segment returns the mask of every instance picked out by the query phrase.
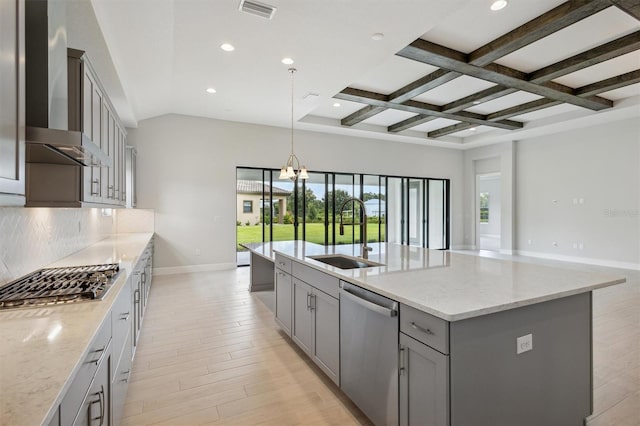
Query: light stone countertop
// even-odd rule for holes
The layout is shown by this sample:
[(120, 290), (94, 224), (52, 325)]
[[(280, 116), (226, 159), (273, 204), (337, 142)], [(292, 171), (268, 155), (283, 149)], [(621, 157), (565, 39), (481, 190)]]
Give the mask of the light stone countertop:
[(0, 425), (35, 425), (49, 422), (74, 378), (80, 363), (84, 358), (99, 327), (105, 319), (134, 266), (152, 237), (152, 233), (116, 234), (46, 267), (56, 267), (111, 263), (120, 263), (120, 273), (116, 281), (103, 300), (37, 308), (25, 308), (0, 310)]
[(369, 253), (369, 260), (380, 263), (384, 266), (345, 270), (337, 268), (309, 258), (308, 256), (339, 253), (354, 256), (360, 256), (360, 245), (325, 246), (299, 241), (265, 243), (263, 247), (254, 247), (250, 249), (266, 257), (270, 250), (329, 274), (448, 321), (457, 321), (577, 294), (625, 282), (624, 277), (502, 260), (388, 243), (371, 243), (374, 252)]

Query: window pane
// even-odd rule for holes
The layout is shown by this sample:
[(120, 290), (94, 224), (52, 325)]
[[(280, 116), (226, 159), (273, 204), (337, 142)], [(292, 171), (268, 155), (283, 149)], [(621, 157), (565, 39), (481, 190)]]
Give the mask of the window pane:
[(295, 240), (294, 222), (295, 218), (294, 191), (294, 182), (288, 179), (284, 180), (278, 179), (279, 175), (279, 171), (272, 171), (272, 187), (270, 188), (273, 195), (271, 200), (272, 210), (272, 241), (278, 241)]
[(380, 184), (381, 178), (378, 176), (365, 175), (363, 178), (363, 198), (366, 208), (366, 213), (368, 217), (367, 230), (367, 242), (376, 242), (381, 241), (380, 235), (384, 236), (383, 227), (384, 229), (385, 207), (385, 202), (383, 188)]
[(238, 265), (247, 265), (249, 261), (248, 253), (245, 248), (239, 245), (243, 243), (263, 242), (262, 212), (255, 208), (262, 205), (264, 187), (262, 170), (237, 168), (237, 198), (236, 229), (237, 241), (236, 248)]
[(446, 247), (445, 222), (446, 217), (445, 194), (445, 181), (441, 180), (429, 180), (429, 214), (428, 221), (429, 225), (428, 234), (429, 236), (428, 247), (432, 249), (442, 249)]
[(387, 218), (387, 241), (389, 242), (401, 244), (405, 242), (404, 237), (403, 199), (403, 178), (390, 178), (387, 179), (387, 207), (388, 211), (386, 212)]
[(325, 174), (321, 173), (309, 173), (309, 179), (305, 180), (304, 209), (304, 216), (305, 240), (311, 242), (319, 244), (325, 244)]
[[(354, 211), (355, 207), (353, 202), (344, 204), (350, 198), (354, 197), (354, 187), (353, 183), (354, 175), (335, 174), (335, 191), (334, 195), (335, 208), (334, 212), (335, 218), (335, 244), (350, 244), (354, 242), (354, 225), (353, 227), (354, 217), (357, 223), (360, 214), (359, 209)], [(343, 224), (343, 235), (340, 235), (340, 208), (344, 205), (342, 216)]]

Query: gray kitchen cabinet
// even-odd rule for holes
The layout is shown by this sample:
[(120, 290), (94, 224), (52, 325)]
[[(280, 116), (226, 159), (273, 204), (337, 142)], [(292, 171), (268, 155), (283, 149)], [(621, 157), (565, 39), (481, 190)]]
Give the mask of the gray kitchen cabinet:
[[(110, 314), (100, 328), (96, 336), (91, 344), (88, 352), (83, 360), (77, 373), (69, 389), (66, 393), (59, 408), (61, 425), (70, 425), (74, 423), (78, 417), (83, 417), (82, 412), (86, 413), (86, 405), (88, 392), (93, 386), (94, 379), (99, 373), (104, 374), (104, 368), (107, 368), (106, 373), (109, 374), (108, 368), (111, 347), (110, 344), (112, 335), (111, 320)], [(110, 382), (110, 377), (98, 379), (105, 382), (108, 390), (108, 386)], [(104, 395), (100, 397), (104, 405)]]
[(111, 359), (110, 347), (109, 347), (94, 377), (90, 387), (82, 403), (77, 416), (72, 424), (75, 426), (97, 426), (110, 425), (111, 396), (110, 379), (111, 375), (110, 371)]
[(284, 272), (277, 267), (275, 270), (275, 320), (286, 333), (287, 335), (292, 336), (292, 301), (293, 284), (291, 275)]
[[(104, 93), (98, 81), (96, 74), (90, 64), (83, 51), (72, 49), (67, 49), (68, 89), (69, 98), (68, 111), (69, 129), (80, 131), (90, 138), (92, 142), (106, 152), (103, 141), (103, 115), (102, 106), (105, 102)], [(80, 168), (82, 179), (82, 201), (92, 203), (103, 203), (103, 198), (101, 168), (98, 164)]]
[(0, 60), (0, 206), (21, 206), (25, 204), (25, 80), (24, 50), (25, 42), (24, 17), (25, 5), (24, 0), (8, 0), (0, 2)]
[[(129, 278), (125, 284), (114, 304), (111, 314), (112, 328), (112, 352), (115, 360), (118, 360), (124, 350), (130, 335), (132, 326), (133, 318), (131, 298), (131, 279)], [(113, 374), (117, 373), (115, 368)]]
[(126, 146), (125, 155), (125, 188), (124, 199), (126, 207), (135, 208), (137, 205), (137, 183), (136, 179), (137, 157), (137, 150), (131, 146)]
[[(291, 337), (335, 383), (339, 384), (340, 361), (339, 356), (339, 299), (318, 289), (316, 286), (332, 291), (338, 292), (339, 282), (336, 278), (295, 262), (291, 262), (292, 278), (293, 320)], [(302, 277), (307, 281), (302, 281)]]
[(312, 354), (312, 344), (313, 340), (312, 331), (312, 288), (307, 284), (294, 278), (293, 281), (293, 318), (292, 339), (308, 354)]
[(449, 424), (449, 357), (439, 352), (403, 333), (400, 333), (400, 366), (399, 371), (400, 377), (399, 381), (400, 421), (401, 426), (417, 425), (426, 426), (443, 426)]
[(125, 403), (128, 384), (132, 366), (132, 333), (128, 331), (122, 353), (115, 369), (114, 368), (113, 377), (111, 384), (111, 406), (112, 404), (111, 413), (112, 424), (116, 425), (120, 424), (124, 410)]
[(337, 384), (339, 384), (339, 366), (340, 362), (339, 341), (339, 300), (320, 291), (314, 289), (312, 292), (312, 327), (313, 335), (312, 358), (321, 369)]

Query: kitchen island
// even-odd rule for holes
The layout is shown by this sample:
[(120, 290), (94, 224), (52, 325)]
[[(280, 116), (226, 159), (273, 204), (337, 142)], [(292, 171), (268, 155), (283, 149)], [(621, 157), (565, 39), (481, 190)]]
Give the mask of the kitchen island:
[[(399, 388), (399, 424), (421, 424), (480, 425), (513, 424), (581, 425), (592, 412), (592, 385), (591, 292), (596, 289), (625, 282), (625, 278), (612, 276), (391, 244), (373, 244), (369, 260), (383, 265), (365, 268), (341, 269), (328, 265), (310, 257), (339, 254), (355, 257), (361, 253), (359, 245), (325, 246), (291, 241), (275, 247), (276, 268), (276, 319), (298, 345), (344, 390), (344, 341), (335, 349), (337, 336), (344, 337), (343, 324), (321, 328), (320, 308), (315, 301), (332, 300), (340, 304), (340, 318), (344, 317), (342, 297), (344, 283), (349, 283), (399, 303), (398, 346), (401, 352), (396, 359)], [(297, 329), (296, 320), (306, 326), (304, 303), (312, 312), (310, 339)], [(307, 300), (296, 295), (296, 288), (306, 291)], [(331, 305), (325, 304), (324, 311), (337, 312)], [(337, 280), (327, 287), (328, 278)], [(291, 315), (285, 316), (289, 302)]]
[[(119, 302), (121, 298), (127, 315), (126, 319), (114, 316), (114, 323), (125, 325), (125, 335), (131, 336), (128, 329), (134, 316), (129, 317), (131, 296), (129, 284), (132, 280), (137, 266), (142, 262), (145, 249), (152, 243), (153, 233), (114, 234), (87, 248), (47, 266), (60, 267), (112, 263), (118, 263), (121, 271), (103, 300), (39, 307), (0, 310), (0, 334), (2, 341), (0, 348), (0, 425), (70, 424), (73, 420), (64, 421), (59, 408), (87, 364), (96, 366), (103, 357), (115, 377), (118, 354), (115, 345), (117, 327), (114, 327), (114, 339), (111, 340), (111, 314), (116, 308), (120, 314)], [(93, 350), (92, 343), (103, 336), (108, 343), (103, 353), (109, 356), (91, 358), (91, 363), (85, 361)], [(80, 402), (87, 391), (80, 390)], [(110, 396), (117, 397), (112, 387)], [(104, 396), (99, 401), (104, 405)]]

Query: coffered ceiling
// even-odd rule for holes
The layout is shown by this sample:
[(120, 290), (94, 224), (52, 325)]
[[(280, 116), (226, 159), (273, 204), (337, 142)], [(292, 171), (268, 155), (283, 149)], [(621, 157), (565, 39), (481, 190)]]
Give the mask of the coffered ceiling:
[[(510, 0), (507, 7), (494, 13), (489, 7), (493, 0), (322, 0), (270, 0), (277, 9), (271, 21), (238, 11), (239, 0), (91, 0), (95, 13), (132, 112), (125, 118), (132, 126), (139, 120), (167, 113), (176, 113), (287, 127), (290, 115), (290, 77), (281, 59), (286, 56), (295, 59), (295, 114), (296, 128), (458, 148), (503, 140), (524, 138), (544, 131), (640, 115), (640, 1), (636, 0)], [(218, 48), (224, 41), (233, 44), (237, 50), (227, 53)], [(216, 87), (216, 94), (205, 93), (206, 87)], [(381, 41), (371, 38), (376, 33), (385, 34)]]

